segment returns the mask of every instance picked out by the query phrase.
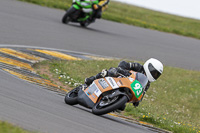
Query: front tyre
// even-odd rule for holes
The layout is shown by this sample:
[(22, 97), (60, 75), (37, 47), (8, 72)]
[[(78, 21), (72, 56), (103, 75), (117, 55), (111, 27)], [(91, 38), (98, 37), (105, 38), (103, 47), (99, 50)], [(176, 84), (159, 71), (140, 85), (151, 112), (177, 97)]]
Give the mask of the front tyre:
[(62, 23), (67, 24), (69, 23), (70, 19), (70, 18), (67, 13), (63, 16), (62, 21)]
[(72, 90), (66, 94), (65, 99), (65, 103), (71, 105), (79, 104), (78, 103), (78, 94), (74, 88), (73, 90)]
[(92, 109), (92, 112), (96, 115), (102, 115), (113, 111), (125, 105), (126, 103), (127, 101), (128, 103), (128, 98), (126, 96), (122, 96), (122, 97), (117, 96), (112, 103), (108, 104), (101, 100), (97, 103), (95, 105)]
[(77, 10), (72, 6), (67, 10), (67, 12), (65, 14), (62, 19), (62, 23), (66, 24), (69, 23), (69, 22), (71, 19), (69, 16)]

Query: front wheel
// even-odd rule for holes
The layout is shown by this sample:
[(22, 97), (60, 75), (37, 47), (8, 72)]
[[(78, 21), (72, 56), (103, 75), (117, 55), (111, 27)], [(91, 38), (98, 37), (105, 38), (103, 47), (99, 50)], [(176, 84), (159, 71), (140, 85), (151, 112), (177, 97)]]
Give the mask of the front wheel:
[(117, 96), (111, 100), (109, 100), (109, 102), (104, 101), (106, 100), (101, 100), (97, 103), (95, 105), (92, 109), (92, 112), (97, 115), (102, 115), (113, 111), (125, 105), (126, 103), (127, 101), (128, 103), (128, 98), (125, 96), (123, 96), (119, 97), (121, 96)]
[(74, 89), (72, 90), (66, 94), (65, 99), (65, 103), (71, 105), (79, 104), (78, 103), (78, 94), (76, 90)]
[(70, 19), (71, 21), (70, 15), (76, 11), (76, 10), (72, 5), (67, 11), (63, 17), (62, 19), (62, 23), (66, 24), (69, 23)]
[(70, 18), (67, 13), (63, 16), (62, 21), (62, 23), (67, 24), (69, 23), (70, 19)]

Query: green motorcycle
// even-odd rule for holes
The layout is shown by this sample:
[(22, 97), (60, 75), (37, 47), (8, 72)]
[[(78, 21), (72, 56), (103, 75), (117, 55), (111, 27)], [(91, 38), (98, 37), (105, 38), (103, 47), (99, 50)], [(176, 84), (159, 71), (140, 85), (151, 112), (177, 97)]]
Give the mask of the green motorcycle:
[(73, 0), (72, 6), (68, 9), (62, 19), (62, 21), (65, 25), (66, 24), (70, 22), (72, 22), (81, 23), (79, 24), (83, 27), (87, 27), (91, 22), (90, 20), (89, 22), (89, 19), (93, 13), (93, 7), (92, 9), (93, 4), (98, 4), (99, 0)]

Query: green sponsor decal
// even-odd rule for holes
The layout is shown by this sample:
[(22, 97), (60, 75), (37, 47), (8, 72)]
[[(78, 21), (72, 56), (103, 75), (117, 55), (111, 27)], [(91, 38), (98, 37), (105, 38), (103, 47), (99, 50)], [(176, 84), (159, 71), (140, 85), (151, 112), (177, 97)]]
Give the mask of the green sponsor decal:
[(142, 85), (141, 85), (139, 81), (135, 80), (131, 85), (131, 87), (135, 94), (136, 98), (139, 98), (143, 91)]
[(73, 3), (73, 7), (78, 10), (81, 8), (77, 5), (75, 4), (74, 4)]

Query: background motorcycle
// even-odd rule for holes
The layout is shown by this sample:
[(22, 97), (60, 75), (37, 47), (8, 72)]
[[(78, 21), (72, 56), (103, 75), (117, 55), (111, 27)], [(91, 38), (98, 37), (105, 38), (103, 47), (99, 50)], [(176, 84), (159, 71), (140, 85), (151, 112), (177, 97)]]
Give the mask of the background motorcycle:
[(99, 0), (73, 0), (72, 6), (68, 9), (62, 19), (62, 22), (66, 24), (69, 22), (75, 22), (80, 23), (81, 26), (86, 27), (91, 23), (88, 19), (89, 19), (93, 12), (92, 5), (94, 4), (98, 4)]
[(78, 90), (76, 89), (71, 90), (70, 92), (66, 94), (65, 99), (65, 103), (68, 104), (72, 105), (79, 104), (85, 107), (92, 109), (92, 112), (97, 115), (102, 115), (116, 110), (122, 107), (128, 102), (135, 102), (140, 101), (143, 96), (144, 89), (146, 86), (148, 82), (147, 78), (144, 74), (131, 71), (130, 70), (131, 74), (129, 77), (119, 77), (121, 78), (108, 77), (97, 79), (88, 87), (83, 88)]

